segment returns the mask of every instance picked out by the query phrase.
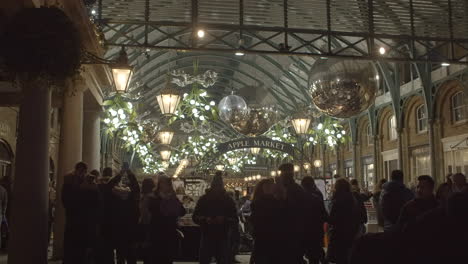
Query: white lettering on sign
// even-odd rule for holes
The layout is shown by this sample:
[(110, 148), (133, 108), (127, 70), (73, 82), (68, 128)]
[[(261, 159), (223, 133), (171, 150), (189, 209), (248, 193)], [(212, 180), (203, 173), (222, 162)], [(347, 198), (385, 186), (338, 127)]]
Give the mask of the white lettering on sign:
[(11, 130), (9, 125), (3, 122), (0, 122), (0, 136), (6, 136), (10, 134)]

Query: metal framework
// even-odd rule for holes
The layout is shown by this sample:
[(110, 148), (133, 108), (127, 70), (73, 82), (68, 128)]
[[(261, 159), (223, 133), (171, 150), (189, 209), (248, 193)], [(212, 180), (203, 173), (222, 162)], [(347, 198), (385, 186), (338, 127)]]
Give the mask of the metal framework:
[[(97, 8), (97, 22), (103, 26), (104, 31), (113, 33), (113, 37), (107, 39), (106, 44), (110, 46), (124, 46), (138, 48), (172, 49), (186, 51), (233, 52), (241, 48), (247, 53), (264, 54), (277, 54), (322, 57), (334, 57), (389, 61), (449, 63), (467, 64), (468, 46), (468, 1), (464, 0), (299, 0), (241, 0), (237, 1), (207, 0), (175, 0), (171, 1), (153, 0), (99, 0)], [(197, 29), (204, 29), (208, 36), (201, 40), (195, 36)], [(378, 51), (380, 47), (386, 48), (386, 53), (382, 56)], [(171, 40), (172, 44), (168, 45), (166, 40)]]

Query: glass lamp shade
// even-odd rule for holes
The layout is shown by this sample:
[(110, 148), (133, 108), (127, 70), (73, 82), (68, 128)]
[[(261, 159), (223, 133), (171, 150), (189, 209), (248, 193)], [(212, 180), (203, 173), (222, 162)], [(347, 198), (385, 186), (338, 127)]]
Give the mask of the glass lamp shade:
[(315, 160), (314, 162), (314, 166), (317, 168), (321, 167), (322, 165), (322, 161), (320, 160)]
[(250, 148), (250, 152), (255, 155), (258, 155), (261, 149), (259, 148)]
[(156, 97), (159, 106), (162, 114), (166, 115), (170, 115), (174, 114), (180, 102), (181, 98), (181, 97), (179, 93), (176, 89), (171, 88), (169, 83), (168, 82), (168, 86), (159, 93)]
[(160, 143), (165, 145), (169, 145), (173, 139), (174, 133), (172, 130), (166, 129), (164, 130), (162, 130), (157, 133), (157, 136)]
[(129, 66), (121, 65), (115, 65), (117, 66), (112, 66), (112, 73), (114, 81), (115, 89), (117, 93), (125, 93), (129, 90), (128, 89), (133, 73), (133, 67)]
[(309, 128), (311, 121), (311, 119), (309, 118), (304, 117), (300, 118), (295, 118), (291, 120), (291, 122), (297, 134), (306, 134)]
[(164, 161), (168, 161), (170, 158), (171, 154), (171, 150), (169, 149), (164, 148), (166, 149), (161, 149), (160, 151), (161, 159)]
[(303, 166), (305, 170), (309, 170), (310, 168), (310, 163), (305, 163)]
[(216, 170), (220, 171), (224, 171), (224, 165), (220, 164), (215, 166)]

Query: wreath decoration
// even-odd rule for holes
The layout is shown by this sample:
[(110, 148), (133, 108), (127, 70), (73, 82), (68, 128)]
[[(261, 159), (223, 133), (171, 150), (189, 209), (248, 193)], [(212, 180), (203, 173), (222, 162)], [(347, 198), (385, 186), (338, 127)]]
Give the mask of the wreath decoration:
[(73, 23), (63, 11), (55, 7), (43, 7), (39, 8), (25, 8), (20, 11), (10, 20), (2, 37), (1, 51), (8, 71), (18, 74), (25, 74), (30, 78), (34, 78), (44, 76), (51, 80), (62, 81), (78, 72), (80, 67), (81, 53), (81, 43), (78, 31)]

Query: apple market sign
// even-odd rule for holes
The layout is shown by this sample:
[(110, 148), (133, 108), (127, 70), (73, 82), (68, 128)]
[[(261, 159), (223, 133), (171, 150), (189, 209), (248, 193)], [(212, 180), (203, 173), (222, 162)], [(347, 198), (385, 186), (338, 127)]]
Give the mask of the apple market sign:
[(265, 148), (279, 151), (287, 153), (294, 156), (294, 147), (290, 144), (278, 141), (273, 140), (269, 138), (259, 137), (252, 137), (250, 138), (242, 138), (223, 143), (218, 144), (217, 147), (218, 151), (222, 153), (227, 152), (238, 149), (251, 148)]

